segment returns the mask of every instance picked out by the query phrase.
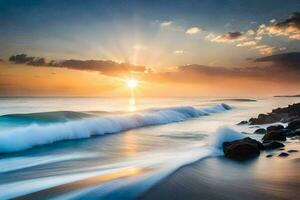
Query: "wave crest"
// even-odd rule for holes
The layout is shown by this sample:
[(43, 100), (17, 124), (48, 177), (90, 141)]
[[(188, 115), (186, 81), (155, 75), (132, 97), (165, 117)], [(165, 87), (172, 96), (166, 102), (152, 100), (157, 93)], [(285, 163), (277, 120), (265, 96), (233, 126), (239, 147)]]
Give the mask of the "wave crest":
[(0, 134), (0, 153), (14, 152), (28, 149), (36, 146), (48, 144), (59, 141), (73, 139), (88, 138), (94, 135), (103, 135), (111, 133), (116, 133), (130, 129), (142, 127), (146, 126), (168, 124), (168, 123), (184, 121), (190, 119), (224, 111), (231, 109), (231, 107), (225, 104), (221, 104), (216, 106), (208, 108), (198, 109), (189, 106), (185, 107), (179, 107), (147, 110), (131, 114), (101, 116), (77, 120), (75, 121), (69, 121), (62, 123), (55, 123), (44, 125), (33, 124), (25, 127), (16, 128), (2, 131)]

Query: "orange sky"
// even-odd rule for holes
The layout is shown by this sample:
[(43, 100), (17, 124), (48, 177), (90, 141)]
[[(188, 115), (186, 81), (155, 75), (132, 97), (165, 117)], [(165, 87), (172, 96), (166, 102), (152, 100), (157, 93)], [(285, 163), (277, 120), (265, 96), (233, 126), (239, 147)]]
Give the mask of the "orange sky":
[(246, 97), (261, 96), (268, 96), (282, 94), (293, 94), (300, 93), (299, 83), (285, 81), (283, 82), (265, 79), (259, 79), (246, 77), (218, 76), (187, 74), (179, 74), (174, 77), (165, 76), (163, 73), (137, 73), (129, 75), (113, 76), (103, 75), (99, 72), (76, 70), (62, 68), (44, 67), (39, 67), (1, 63), (0, 86), (0, 91), (2, 96), (130, 96), (130, 91), (126, 83), (127, 77), (133, 77), (139, 80), (139, 85), (135, 92), (137, 96), (196, 96), (223, 97), (242, 96)]
[(108, 4), (104, 1), (98, 1), (63, 3), (59, 0), (45, 1), (9, 1), (0, 2), (0, 96), (129, 96), (131, 92), (126, 83), (126, 79), (135, 78), (140, 82), (134, 92), (138, 96), (194, 96), (217, 97), (246, 97), (300, 94), (300, 23), (299, 0), (290, 0), (288, 4), (281, 1), (252, 0), (248, 2), (233, 0), (223, 3), (216, 1), (184, 1), (180, 0), (160, 1), (112, 1)]

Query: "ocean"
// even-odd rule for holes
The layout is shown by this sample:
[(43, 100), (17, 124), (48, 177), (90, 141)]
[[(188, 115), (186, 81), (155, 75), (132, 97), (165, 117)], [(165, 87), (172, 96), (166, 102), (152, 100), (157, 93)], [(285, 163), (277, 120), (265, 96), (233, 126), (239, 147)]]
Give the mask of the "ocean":
[(33, 199), (42, 196), (49, 199), (135, 199), (155, 185), (182, 167), (205, 158), (223, 155), (221, 146), (224, 141), (246, 137), (241, 132), (247, 133), (255, 139), (260, 139), (261, 135), (250, 135), (255, 130), (255, 126), (241, 126), (235, 125), (240, 121), (255, 117), (260, 113), (266, 113), (277, 107), (299, 102), (300, 98), (277, 98), (273, 97), (252, 99), (235, 98), (231, 99), (209, 98), (141, 98), (131, 99), (125, 98), (83, 97), (24, 97), (6, 98), (2, 97), (0, 101), (0, 199), (7, 199), (19, 197), (29, 197)]

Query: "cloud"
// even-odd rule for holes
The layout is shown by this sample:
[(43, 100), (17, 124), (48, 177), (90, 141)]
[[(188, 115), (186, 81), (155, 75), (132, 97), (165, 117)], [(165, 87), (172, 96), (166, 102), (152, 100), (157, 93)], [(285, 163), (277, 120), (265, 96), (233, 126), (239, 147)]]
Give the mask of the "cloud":
[[(163, 81), (173, 83), (196, 83), (210, 85), (214, 85), (216, 84), (222, 86), (223, 83), (228, 82), (234, 82), (238, 80), (242, 84), (246, 81), (253, 81), (253, 83), (258, 84), (257, 81), (264, 81), (276, 83), (280, 82), (284, 83), (300, 84), (300, 52), (296, 52), (292, 53), (280, 54), (275, 55), (262, 57), (253, 60), (258, 66), (252, 67), (235, 67), (211, 66), (194, 64), (181, 66), (177, 67), (175, 71), (166, 72), (162, 73), (157, 73), (143, 74), (145, 80), (156, 81)], [(258, 65), (262, 62), (272, 62), (272, 65)]]
[(273, 54), (273, 52), (278, 48), (267, 45), (258, 45), (256, 46), (252, 49), (257, 49), (260, 53), (260, 54), (264, 55), (268, 55)]
[(25, 54), (18, 54), (20, 55), (11, 56), (9, 59), (9, 61), (14, 62), (16, 64), (22, 64), (26, 63), (31, 62), (34, 60), (34, 57), (30, 57)]
[(267, 45), (261, 44), (263, 45), (258, 45), (251, 47), (250, 51), (251, 50), (258, 50), (261, 55), (270, 55), (274, 53), (275, 52), (286, 50), (286, 48), (284, 47), (276, 47), (268, 45)]
[(186, 30), (186, 34), (190, 34), (190, 35), (198, 33), (202, 31), (202, 29), (198, 27), (194, 26), (195, 27), (191, 27)]
[(251, 29), (250, 29), (245, 33), (250, 36), (255, 35), (255, 31)]
[(160, 26), (163, 27), (168, 27), (172, 25), (173, 23), (173, 21), (164, 21), (160, 23)]
[(27, 56), (26, 54), (18, 54), (20, 55), (11, 56), (9, 59), (10, 62), (12, 62), (16, 64), (26, 64), (34, 66), (42, 66), (47, 65), (45, 60), (44, 58), (34, 57)]
[(159, 26), (163, 29), (169, 30), (172, 31), (178, 31), (180, 32), (184, 31), (183, 27), (182, 27), (178, 25), (173, 21), (163, 21), (159, 23)]
[(240, 67), (238, 68), (220, 67), (211, 66), (195, 65), (180, 66), (177, 71), (154, 74), (148, 74), (148, 80), (153, 81), (157, 81), (161, 80), (166, 82), (183, 83), (196, 83), (209, 85), (213, 85), (217, 84), (223, 87), (226, 87), (225, 82), (232, 81), (234, 82), (238, 80), (240, 85), (242, 85), (244, 81), (252, 81), (256, 82), (258, 81), (271, 82), (286, 81), (281, 84), (290, 83), (295, 83), (300, 84), (299, 75), (300, 77), (300, 70), (288, 70), (288, 72), (285, 68), (267, 67)]
[(257, 45), (257, 42), (255, 41), (245, 41), (245, 42), (237, 44), (238, 47), (252, 46)]
[(300, 73), (300, 52), (293, 52), (289, 53), (286, 53), (273, 55), (256, 59), (255, 58), (255, 62), (272, 62), (273, 64), (273, 66), (282, 66), (294, 69), (299, 71)]
[(185, 52), (182, 50), (176, 50), (172, 53), (177, 54), (183, 54)]
[(118, 63), (113, 61), (107, 60), (80, 60), (74, 59), (58, 61), (53, 60), (49, 62), (46, 62), (44, 58), (27, 56), (26, 54), (20, 54), (18, 55), (10, 56), (9, 61), (16, 64), (23, 64), (32, 66), (53, 67), (72, 69), (76, 70), (91, 71), (96, 71), (106, 75), (114, 76), (128, 73), (132, 71), (135, 72), (143, 72), (147, 69), (146, 68), (142, 66), (137, 66), (126, 63)]
[(206, 36), (206, 40), (207, 39), (213, 42), (225, 43), (229, 43), (238, 41), (242, 41), (246, 39), (248, 39), (240, 32), (229, 32), (221, 35), (217, 35), (213, 34), (212, 33)]
[(295, 39), (300, 40), (300, 12), (296, 12), (287, 19), (283, 21), (279, 22), (278, 22), (274, 19), (271, 20), (269, 25), (265, 25), (265, 24), (260, 25), (257, 31), (258, 36), (264, 35), (275, 36), (285, 36), (291, 39)]

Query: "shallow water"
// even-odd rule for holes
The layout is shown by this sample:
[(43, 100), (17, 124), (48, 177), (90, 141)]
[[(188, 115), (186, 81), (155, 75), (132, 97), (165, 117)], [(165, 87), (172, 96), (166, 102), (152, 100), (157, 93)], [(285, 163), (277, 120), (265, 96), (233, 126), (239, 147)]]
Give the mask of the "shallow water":
[[(269, 98), (252, 101), (237, 99), (223, 100), (196, 98), (144, 98), (133, 101), (123, 98), (0, 98), (0, 153), (0, 199), (19, 197), (30, 194), (30, 198), (77, 199), (91, 198), (120, 199), (131, 199), (137, 197), (182, 166), (209, 156), (217, 156), (222, 154), (215, 144), (232, 137), (237, 137), (233, 130), (225, 129), (218, 130), (219, 127), (226, 126), (241, 131), (252, 132), (256, 129), (245, 126), (235, 126), (238, 122), (268, 111), (274, 108), (298, 102), (300, 98)], [(222, 103), (232, 107), (226, 110)]]

